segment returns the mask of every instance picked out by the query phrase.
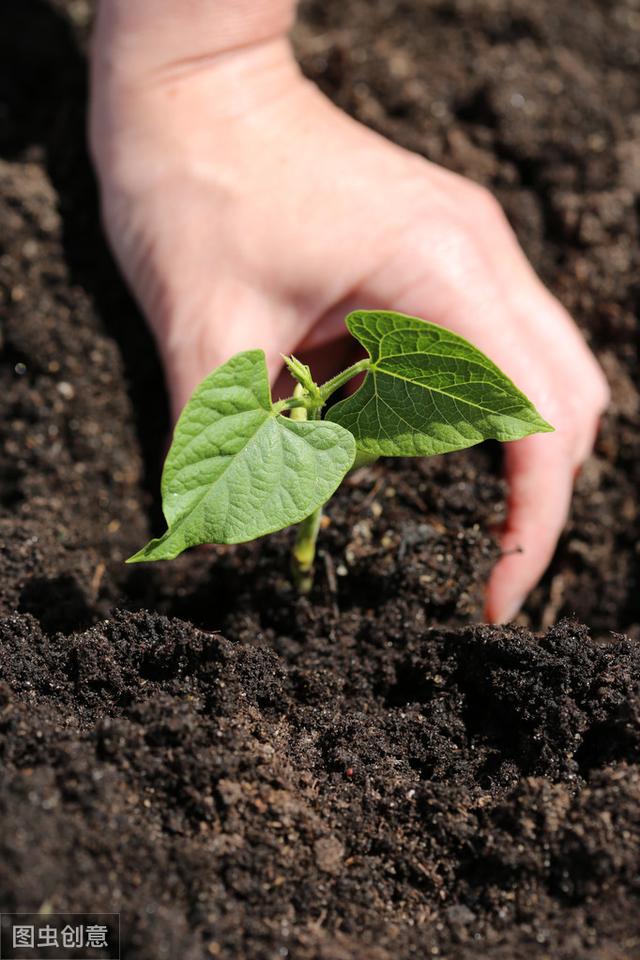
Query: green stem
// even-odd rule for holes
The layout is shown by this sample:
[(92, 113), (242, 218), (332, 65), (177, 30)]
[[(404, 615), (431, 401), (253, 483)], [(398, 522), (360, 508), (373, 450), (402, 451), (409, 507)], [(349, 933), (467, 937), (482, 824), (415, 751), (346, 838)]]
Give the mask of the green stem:
[(298, 525), (296, 540), (292, 552), (292, 572), (294, 583), (300, 593), (309, 593), (313, 585), (316, 544), (321, 522), (322, 508), (320, 507)]
[(295, 397), (290, 397), (273, 403), (273, 408), (276, 414), (279, 414), (286, 410), (291, 410), (302, 408), (307, 409), (308, 403), (303, 399), (299, 399)]
[[(280, 414), (284, 411), (290, 411), (293, 415), (293, 411), (301, 409), (313, 411), (320, 411), (324, 403), (308, 396), (296, 396), (295, 390), (293, 396), (273, 403), (273, 409), (276, 414)], [(307, 419), (306, 416), (300, 417), (296, 415), (293, 419)]]
[(284, 401), (290, 411), (290, 419), (301, 421), (307, 420), (308, 416), (306, 397), (306, 392), (303, 386), (299, 383), (295, 386), (293, 397), (288, 401)]
[(323, 384), (320, 388), (320, 393), (323, 403), (338, 389), (359, 374), (366, 371), (370, 368), (371, 362), (370, 358), (366, 358), (357, 362), (342, 372)]
[[(319, 532), (322, 513), (322, 508), (320, 507), (298, 525), (296, 539), (292, 552), (292, 574), (294, 582), (300, 593), (309, 593), (313, 583), (313, 571), (315, 558), (317, 537)], [(320, 420), (320, 409), (308, 409), (304, 407), (294, 407), (290, 413), (290, 418), (298, 420)], [(305, 390), (299, 383), (294, 390), (294, 397), (303, 397)]]
[[(369, 357), (354, 364), (318, 388), (314, 383), (308, 385), (314, 395), (300, 383), (296, 385), (293, 396), (277, 405), (277, 412), (285, 408), (289, 410), (291, 419), (300, 420), (320, 420), (322, 407), (333, 393), (360, 373), (367, 371), (372, 363)], [(313, 572), (317, 539), (320, 527), (322, 512), (321, 506), (298, 525), (297, 536), (292, 552), (292, 574), (295, 585), (301, 593), (309, 593), (313, 583)]]
[(367, 358), (354, 364), (318, 388), (316, 397), (310, 395), (301, 384), (297, 384), (292, 396), (276, 402), (273, 406), (276, 413), (280, 413), (285, 410), (290, 411), (293, 419), (308, 419), (304, 416), (294, 415), (294, 411), (302, 409), (310, 413), (309, 419), (320, 419), (319, 413), (330, 396), (338, 389), (360, 373), (365, 372), (370, 368), (371, 360)]

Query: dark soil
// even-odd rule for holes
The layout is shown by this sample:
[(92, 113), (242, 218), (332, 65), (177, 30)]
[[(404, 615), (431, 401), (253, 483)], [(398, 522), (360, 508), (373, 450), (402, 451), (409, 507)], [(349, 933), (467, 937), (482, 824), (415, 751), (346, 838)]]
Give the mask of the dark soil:
[(333, 501), (322, 536), (320, 574), (311, 600), (296, 599), (285, 582), (287, 533), (253, 546), (194, 552), (163, 568), (126, 568), (122, 563), (157, 522), (157, 480), (168, 417), (157, 409), (163, 382), (150, 340), (105, 250), (84, 142), (85, 46), (91, 10), (86, 0), (4, 0), (0, 17), (0, 578), (0, 910), (120, 911), (126, 960), (202, 960), (206, 958), (384, 960), (414, 957), (589, 960), (640, 959), (640, 400), (639, 396), (640, 8), (636, 0), (354, 0), (304, 3), (295, 41), (305, 71), (348, 111), (398, 141), (495, 189), (536, 267), (578, 319), (611, 378), (614, 399), (594, 455), (580, 477), (571, 520), (549, 572), (514, 628), (480, 627), (483, 587), (497, 554), (494, 532), (505, 513), (496, 449), (360, 471)]

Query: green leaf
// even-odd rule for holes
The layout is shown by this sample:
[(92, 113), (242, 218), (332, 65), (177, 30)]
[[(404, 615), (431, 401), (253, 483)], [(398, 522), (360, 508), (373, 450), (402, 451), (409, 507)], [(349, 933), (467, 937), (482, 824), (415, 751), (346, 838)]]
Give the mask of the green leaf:
[(336, 404), (327, 414), (327, 419), (342, 426), (354, 435), (359, 450), (374, 456), (429, 456), (464, 448), (488, 439), (511, 441), (535, 433), (553, 430), (526, 397), (498, 367), (467, 341), (442, 327), (419, 319), (392, 312), (358, 311), (347, 316), (346, 324), (350, 332), (368, 351), (372, 361), (364, 382), (354, 395)]
[(178, 422), (162, 476), (163, 509), (169, 530), (159, 539), (153, 540), (127, 562), (172, 559), (189, 547), (205, 543), (235, 543), (248, 541), (302, 521), (329, 499), (353, 463), (356, 450), (354, 438), (339, 425), (318, 421), (294, 421), (276, 413), (272, 405), (264, 352), (257, 350), (240, 353), (209, 375), (195, 390)]

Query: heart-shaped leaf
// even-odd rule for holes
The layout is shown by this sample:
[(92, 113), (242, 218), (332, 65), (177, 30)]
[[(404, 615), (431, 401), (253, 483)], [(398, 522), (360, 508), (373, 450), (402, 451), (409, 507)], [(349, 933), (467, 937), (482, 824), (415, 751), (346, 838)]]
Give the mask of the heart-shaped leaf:
[(351, 434), (336, 423), (293, 420), (276, 413), (272, 405), (265, 356), (261, 349), (240, 353), (209, 375), (196, 389), (178, 421), (162, 477), (163, 509), (168, 526), (167, 532), (131, 557), (128, 562), (172, 559), (191, 546), (206, 543), (236, 543), (248, 541), (300, 522), (329, 499), (355, 460), (356, 444)]
[(328, 410), (327, 419), (342, 426), (355, 437), (359, 450), (374, 456), (428, 456), (465, 448), (487, 439), (510, 441), (538, 432), (547, 432), (553, 429), (540, 415), (528, 399), (499, 368), (467, 341), (444, 328), (413, 317), (391, 312), (357, 311), (347, 317), (346, 324), (350, 332), (368, 351), (372, 361), (364, 382), (357, 392)]

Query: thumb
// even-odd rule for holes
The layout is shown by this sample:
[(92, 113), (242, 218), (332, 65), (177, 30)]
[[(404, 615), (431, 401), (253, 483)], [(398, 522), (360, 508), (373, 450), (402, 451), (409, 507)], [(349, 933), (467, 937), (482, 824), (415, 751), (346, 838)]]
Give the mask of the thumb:
[(248, 290), (230, 295), (220, 291), (209, 291), (201, 310), (199, 303), (187, 304), (160, 329), (155, 328), (156, 338), (163, 362), (170, 399), (172, 416), (175, 422), (198, 384), (210, 373), (237, 353), (247, 350), (264, 349), (271, 383), (275, 381), (282, 366), (281, 353), (290, 351), (291, 345), (278, 328), (278, 317), (282, 315), (278, 306)]

